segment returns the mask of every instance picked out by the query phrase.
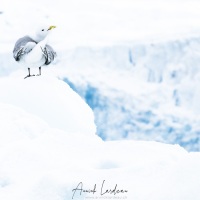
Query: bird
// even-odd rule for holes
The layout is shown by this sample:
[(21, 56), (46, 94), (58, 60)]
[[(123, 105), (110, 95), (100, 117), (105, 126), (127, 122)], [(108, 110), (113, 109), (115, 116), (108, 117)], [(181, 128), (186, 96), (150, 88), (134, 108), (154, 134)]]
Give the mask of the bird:
[(28, 78), (36, 75), (32, 74), (34, 75), (31, 75), (30, 70), (30, 68), (37, 67), (39, 68), (39, 72), (40, 73), (35, 76), (41, 76), (41, 67), (47, 65), (48, 65), (53, 62), (56, 56), (56, 52), (54, 50), (48, 43), (48, 39), (51, 32), (57, 26), (44, 26), (40, 28), (31, 36), (27, 35), (23, 37), (18, 39), (15, 44), (13, 51), (13, 56), (15, 60), (16, 61), (20, 64), (25, 67), (28, 67), (28, 74), (24, 79)]

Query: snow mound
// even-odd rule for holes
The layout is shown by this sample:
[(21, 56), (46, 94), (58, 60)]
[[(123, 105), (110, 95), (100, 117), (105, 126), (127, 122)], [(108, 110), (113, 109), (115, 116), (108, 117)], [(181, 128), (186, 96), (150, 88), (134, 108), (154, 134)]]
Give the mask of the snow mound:
[[(177, 145), (171, 145), (154, 142), (118, 141), (103, 142), (95, 133), (95, 129), (92, 112), (79, 96), (74, 93), (65, 83), (57, 79), (43, 76), (32, 78), (25, 80), (18, 78), (12, 77), (0, 79), (0, 100), (5, 103), (0, 103), (0, 199), (9, 200), (19, 200), (23, 199), (30, 200), (59, 200), (74, 199), (78, 200), (89, 199), (128, 199), (147, 200), (150, 195), (152, 200), (163, 200), (174, 199), (178, 200), (187, 199), (199, 200), (200, 196), (199, 192), (200, 178), (200, 153), (189, 153)], [(87, 193), (78, 191), (74, 193), (72, 190), (76, 188), (81, 181), (83, 184), (83, 189), (88, 190), (93, 189), (96, 183), (96, 193)], [(119, 190), (126, 190), (126, 193), (113, 194), (109, 193), (101, 194), (107, 190), (114, 190), (116, 183)], [(70, 123), (65, 124), (66, 120), (70, 120)], [(71, 114), (78, 119), (71, 118)], [(60, 114), (58, 118), (56, 113)], [(80, 123), (82, 119), (84, 124)]]
[[(198, 200), (200, 197), (199, 193), (200, 159), (199, 153), (187, 153), (184, 149), (177, 145), (170, 145), (153, 142), (125, 141), (116, 141), (104, 142), (94, 134), (93, 135), (77, 134), (69, 134), (63, 131), (49, 127), (44, 121), (14, 106), (6, 104), (0, 104), (0, 118), (3, 122), (4, 126), (0, 126), (0, 199), (11, 200), (19, 200), (23, 199), (30, 200), (59, 200), (74, 199), (78, 200), (89, 199), (129, 199), (146, 200), (150, 195), (152, 200), (160, 200), (177, 199), (175, 200), (189, 199)], [(116, 184), (118, 189), (128, 190), (127, 193), (101, 195), (102, 184), (105, 179), (103, 190), (104, 192), (108, 189), (114, 189)], [(93, 189), (96, 183), (96, 193), (81, 193), (78, 190), (75, 194), (71, 191), (81, 182), (83, 183), (83, 189)], [(24, 123), (30, 120), (33, 124)], [(9, 130), (8, 125), (14, 128)]]
[(0, 142), (0, 146), (6, 145), (11, 142), (13, 142), (24, 139), (24, 140), (29, 139), (33, 139), (42, 134), (48, 127), (48, 125), (43, 121), (39, 118), (30, 114), (19, 108), (12, 105), (1, 103), (0, 104), (0, 120), (1, 124), (0, 129), (0, 135), (1, 139)]
[(80, 132), (86, 134), (93, 134), (97, 131), (94, 123), (94, 118), (92, 110), (89, 107), (81, 98), (78, 94), (73, 91), (67, 84), (60, 80), (48, 76), (34, 77), (24, 79), (20, 75), (17, 79), (14, 75), (13, 77), (3, 78), (0, 81), (0, 102), (14, 105), (42, 119), (47, 123), (53, 128), (61, 129), (67, 132)]

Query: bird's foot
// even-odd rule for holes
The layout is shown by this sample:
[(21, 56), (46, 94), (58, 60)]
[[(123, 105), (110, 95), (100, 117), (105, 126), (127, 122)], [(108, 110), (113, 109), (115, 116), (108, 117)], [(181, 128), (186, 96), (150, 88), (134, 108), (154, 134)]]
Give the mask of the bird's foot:
[(30, 75), (28, 75), (25, 77), (23, 78), (25, 79), (29, 77), (36, 76), (34, 74), (32, 75), (28, 74)]
[(41, 74), (37, 74), (36, 76), (41, 76)]

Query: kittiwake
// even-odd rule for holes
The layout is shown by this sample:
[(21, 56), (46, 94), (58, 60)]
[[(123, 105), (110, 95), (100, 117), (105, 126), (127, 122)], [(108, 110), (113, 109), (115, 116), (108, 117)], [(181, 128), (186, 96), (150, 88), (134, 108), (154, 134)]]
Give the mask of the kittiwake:
[(41, 75), (41, 67), (45, 65), (49, 65), (54, 59), (56, 55), (56, 53), (53, 49), (48, 43), (49, 33), (57, 26), (51, 26), (47, 27), (43, 27), (38, 30), (33, 36), (29, 36), (27, 35), (17, 40), (14, 47), (13, 52), (13, 56), (15, 60), (23, 66), (28, 68), (28, 74), (25, 78), (33, 76), (36, 76), (33, 74), (32, 76), (30, 73), (30, 68), (37, 67), (39, 67), (39, 74), (36, 75), (39, 76)]

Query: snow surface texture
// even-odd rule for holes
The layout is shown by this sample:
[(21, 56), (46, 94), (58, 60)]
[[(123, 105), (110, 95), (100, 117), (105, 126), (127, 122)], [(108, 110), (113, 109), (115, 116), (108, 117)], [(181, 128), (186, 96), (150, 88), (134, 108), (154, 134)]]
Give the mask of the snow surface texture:
[[(46, 121), (51, 127), (60, 129), (66, 131), (73, 132), (77, 132), (81, 130), (81, 133), (88, 134), (93, 134), (96, 132), (96, 128), (94, 124), (94, 118), (93, 113), (87, 104), (80, 98), (78, 94), (71, 90), (69, 86), (62, 81), (56, 80), (58, 79), (42, 76), (44, 77), (32, 77), (32, 79), (25, 79), (17, 77), (3, 78), (0, 81), (0, 96), (1, 102), (11, 104), (21, 108), (32, 114), (36, 115)], [(76, 126), (73, 125), (76, 124)]]
[[(32, 200), (52, 200), (81, 199), (94, 199), (111, 198), (146, 200), (150, 195), (152, 200), (165, 200), (172, 199), (177, 200), (189, 199), (198, 200), (200, 197), (199, 193), (200, 177), (200, 157), (199, 153), (188, 153), (184, 149), (177, 145), (170, 145), (153, 142), (119, 141), (103, 142), (95, 133), (93, 120), (91, 116), (91, 110), (64, 82), (48, 77), (34, 77), (33, 79), (19, 80), (13, 76), (1, 79), (0, 83), (1, 91), (6, 84), (10, 84), (14, 89), (8, 86), (8, 91), (3, 92), (8, 103), (0, 103), (0, 122), (1, 120), (0, 132), (0, 199), (9, 200), (19, 200), (23, 199)], [(77, 103), (71, 104), (72, 108), (67, 108), (69, 112), (65, 112), (65, 116), (57, 116), (54, 107), (58, 110), (67, 109), (62, 104), (62, 100), (56, 97), (56, 105), (51, 96), (57, 97), (60, 95), (65, 99), (74, 99)], [(74, 194), (72, 190), (76, 188), (81, 181), (83, 184), (83, 189), (92, 190), (96, 184), (96, 193), (82, 193), (80, 196), (80, 191)], [(76, 120), (71, 119), (72, 114), (79, 114), (75, 107), (79, 107), (79, 113), (87, 124), (87, 129), (82, 125), (79, 124), (79, 118)], [(129, 191), (126, 193), (100, 195), (107, 190), (113, 190), (117, 183), (117, 189)], [(46, 116), (41, 115), (41, 109), (48, 107), (49, 118), (51, 116), (57, 117), (54, 123)], [(30, 96), (35, 95), (34, 99), (28, 100), (25, 95), (26, 91)], [(60, 120), (66, 122), (66, 128), (57, 124)], [(17, 93), (13, 97), (13, 89)], [(19, 102), (17, 95), (22, 97)], [(37, 87), (42, 89), (39, 93)], [(27, 103), (31, 108), (26, 108)], [(27, 88), (31, 88), (29, 93)], [(105, 179), (103, 189), (102, 184)], [(38, 99), (42, 101), (37, 103)], [(74, 113), (70, 112), (74, 109)], [(48, 102), (41, 100), (48, 100)]]

